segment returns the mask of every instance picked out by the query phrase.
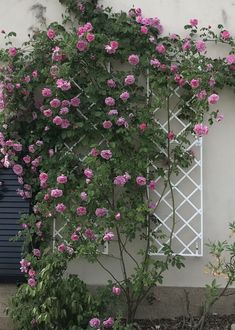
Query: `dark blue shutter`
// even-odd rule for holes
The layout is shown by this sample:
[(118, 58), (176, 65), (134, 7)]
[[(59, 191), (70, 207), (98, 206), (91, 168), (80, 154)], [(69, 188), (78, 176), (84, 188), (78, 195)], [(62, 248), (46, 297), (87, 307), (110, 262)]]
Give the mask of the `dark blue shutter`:
[(18, 178), (11, 169), (0, 169), (0, 280), (5, 281), (13, 281), (19, 279), (23, 275), (20, 271), (20, 267), (19, 262), (21, 259), (22, 245), (22, 241), (10, 241), (18, 232), (22, 228), (19, 224), (20, 214), (29, 212), (29, 202), (26, 200), (21, 198), (17, 193), (17, 189), (22, 189), (22, 186), (18, 182)]

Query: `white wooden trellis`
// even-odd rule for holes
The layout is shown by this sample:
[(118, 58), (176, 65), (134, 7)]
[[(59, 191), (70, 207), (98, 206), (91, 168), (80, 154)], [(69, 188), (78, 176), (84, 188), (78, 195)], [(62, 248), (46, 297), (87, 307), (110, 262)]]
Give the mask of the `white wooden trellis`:
[[(174, 230), (172, 234), (172, 249), (174, 253), (184, 256), (203, 256), (203, 216), (202, 165), (202, 138), (197, 139), (191, 135), (191, 141), (186, 150), (190, 150), (194, 152), (195, 158), (192, 165), (188, 168), (184, 168), (178, 167), (179, 173), (171, 178), (175, 203), (175, 213), (176, 221)], [(155, 234), (152, 236), (157, 252), (151, 253), (151, 255), (164, 255), (163, 249), (164, 243), (169, 244), (173, 222), (173, 212), (171, 192), (168, 186), (162, 197), (163, 187), (163, 182), (161, 177), (156, 178), (157, 187), (153, 192), (149, 192), (150, 198), (156, 202), (161, 198), (160, 202), (153, 216), (156, 220), (154, 227), (151, 228)], [(180, 88), (172, 90), (170, 112), (170, 122), (171, 128), (178, 137), (181, 134), (188, 128), (189, 124), (185, 122), (179, 116), (181, 111), (180, 107), (175, 107), (176, 102), (180, 99)], [(167, 133), (168, 122), (163, 109), (157, 108), (155, 111), (155, 119), (158, 125)], [(191, 111), (195, 111), (188, 100), (187, 105)], [(152, 169), (158, 169), (154, 163), (151, 166)], [(153, 142), (159, 150), (159, 147), (155, 140)], [(177, 143), (174, 140), (171, 144)], [(162, 152), (166, 154), (163, 149)]]
[[(192, 136), (190, 145), (186, 149), (191, 150), (195, 153), (195, 158), (191, 167), (185, 169), (178, 167), (179, 174), (172, 178), (172, 183), (176, 207), (175, 206), (176, 220), (175, 228), (172, 237), (172, 248), (175, 253), (185, 256), (203, 256), (203, 203), (202, 180), (202, 139), (196, 139)], [(171, 196), (169, 187), (163, 195), (155, 213), (156, 225), (151, 229), (157, 233), (153, 236), (154, 244), (157, 248), (157, 252), (150, 255), (164, 255), (163, 249), (164, 243), (169, 243), (172, 226), (172, 218), (173, 212)], [(171, 98), (173, 102), (170, 112), (170, 121), (172, 129), (177, 135), (181, 134), (188, 128), (189, 124), (184, 122), (179, 116), (181, 109), (173, 105), (181, 98), (180, 92), (180, 88), (176, 88), (172, 93)], [(64, 240), (63, 235), (63, 231), (67, 223), (53, 219), (53, 249), (55, 249), (55, 242)], [(167, 133), (167, 120), (164, 116), (164, 110), (158, 107), (155, 111), (155, 119), (158, 125)], [(156, 178), (157, 186), (154, 191), (149, 192), (149, 195), (152, 200), (157, 202), (161, 196), (163, 185), (162, 178)], [(80, 145), (86, 137), (85, 135), (71, 145), (64, 144), (67, 150), (64, 155), (75, 151), (76, 147)], [(105, 244), (102, 252), (108, 255), (108, 244)], [(86, 153), (78, 159), (82, 162), (85, 160), (89, 153)], [(78, 114), (88, 121), (88, 118), (77, 108)], [(150, 92), (149, 81), (147, 78), (147, 99)], [(160, 229), (165, 238), (160, 238), (157, 234)], [(187, 105), (191, 111), (195, 111), (188, 100)], [(102, 136), (98, 144), (101, 145), (106, 141)], [(79, 96), (84, 92), (80, 86), (76, 84), (80, 91)], [(156, 165), (152, 163), (151, 168), (156, 170)], [(154, 141), (153, 142), (159, 150), (158, 142)], [(91, 104), (91, 108), (96, 104)], [(97, 129), (95, 124), (93, 129)], [(161, 151), (166, 154), (164, 150)]]

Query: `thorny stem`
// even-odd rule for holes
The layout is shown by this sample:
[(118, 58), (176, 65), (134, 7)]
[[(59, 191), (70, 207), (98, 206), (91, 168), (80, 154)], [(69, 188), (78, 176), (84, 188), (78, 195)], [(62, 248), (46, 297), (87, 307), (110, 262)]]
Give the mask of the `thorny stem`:
[(113, 278), (116, 283), (120, 286), (124, 293), (126, 293), (126, 292), (125, 288), (117, 278), (113, 275), (111, 271), (102, 264), (98, 258), (97, 259), (96, 258), (97, 262), (101, 267), (102, 268)]

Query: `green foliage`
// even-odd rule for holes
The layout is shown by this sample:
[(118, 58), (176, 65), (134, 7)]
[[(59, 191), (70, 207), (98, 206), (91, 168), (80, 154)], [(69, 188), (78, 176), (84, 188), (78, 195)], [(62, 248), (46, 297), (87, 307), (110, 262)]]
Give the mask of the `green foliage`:
[[(234, 54), (234, 43), (232, 39), (225, 40), (207, 28), (199, 30), (190, 24), (186, 26), (190, 36), (190, 47), (185, 49), (185, 40), (176, 35), (168, 37), (161, 34), (161, 22), (157, 19), (146, 25), (148, 34), (142, 33), (134, 8), (128, 13), (113, 14), (110, 8), (100, 8), (95, 0), (80, 1), (60, 0), (67, 8), (69, 15), (64, 17), (64, 24), (52, 23), (49, 27), (55, 35), (51, 37), (44, 31), (38, 31), (19, 49), (12, 49), (14, 33), (5, 34), (7, 50), (1, 50), (0, 59), (4, 64), (1, 69), (0, 76), (3, 86), (4, 111), (0, 113), (1, 127), (1, 160), (3, 164), (23, 166), (23, 194), (30, 189), (32, 213), (21, 218), (24, 229), (20, 234), (31, 252), (40, 246), (41, 256), (26, 252), (24, 256), (26, 264), (22, 269), (34, 283), (31, 287), (25, 284), (21, 286), (13, 301), (11, 315), (18, 322), (20, 329), (30, 329), (33, 318), (37, 329), (86, 329), (90, 317), (109, 317), (101, 309), (100, 302), (88, 293), (84, 284), (75, 277), (64, 278), (63, 274), (70, 260), (83, 257), (107, 271), (113, 283), (107, 286), (107, 299), (113, 298), (112, 286), (116, 286), (122, 293), (114, 298), (125, 306), (121, 312), (126, 318), (128, 324), (132, 324), (137, 309), (144, 298), (149, 297), (152, 288), (163, 282), (165, 272), (171, 267), (183, 268), (183, 258), (174, 254), (172, 244), (176, 220), (176, 211), (173, 207), (169, 237), (155, 228), (160, 221), (157, 217), (158, 206), (164, 193), (169, 189), (171, 202), (174, 206), (174, 195), (171, 178), (179, 173), (179, 168), (189, 168), (195, 156), (189, 148), (194, 126), (208, 119), (210, 124), (217, 120), (218, 110), (209, 105), (208, 97), (214, 94), (225, 85), (235, 85), (233, 67), (223, 59), (211, 59), (197, 48), (197, 37), (207, 41), (221, 42), (229, 45)], [(121, 263), (122, 277), (118, 276), (103, 264), (102, 246), (114, 237), (116, 238), (113, 258)], [(152, 201), (148, 185), (160, 179), (164, 185), (158, 201)], [(179, 118), (187, 124), (186, 130), (174, 133), (171, 118), (171, 110), (176, 110)], [(62, 224), (61, 238), (56, 240), (54, 250), (51, 243), (53, 221)], [(164, 258), (152, 258), (150, 253), (158, 252), (155, 242), (156, 238), (162, 239)], [(224, 249), (232, 253), (235, 247), (222, 243), (213, 247), (215, 252), (222, 253)], [(168, 125), (163, 129), (156, 114), (158, 107), (163, 110)], [(127, 61), (131, 55), (135, 55), (139, 62), (132, 65)], [(51, 192), (56, 189), (62, 190), (63, 196), (53, 197)], [(11, 141), (22, 146), (22, 150), (17, 151), (10, 145)], [(94, 171), (91, 178), (85, 178), (85, 168)], [(134, 76), (135, 81), (129, 84), (124, 81), (128, 75)], [(57, 182), (62, 173), (69, 180), (65, 183)], [(132, 243), (141, 243), (139, 250), (132, 251)], [(112, 41), (116, 42), (117, 49), (107, 51)], [(71, 100), (79, 96), (79, 104), (71, 106)], [(116, 100), (112, 106), (106, 103), (108, 96)], [(109, 160), (101, 155), (104, 150), (111, 153)], [(45, 88), (50, 88), (51, 96), (42, 95)], [(61, 80), (70, 86), (66, 89), (59, 87)], [(105, 209), (105, 215), (97, 216), (97, 209)], [(118, 177), (125, 178), (123, 184), (114, 183)], [(44, 183), (39, 177), (44, 172), (48, 177)], [(79, 31), (88, 23), (89, 33)], [(58, 204), (62, 204), (66, 207), (62, 212), (57, 210)], [(78, 44), (82, 40), (85, 44), (85, 49), (79, 49)], [(120, 97), (125, 91), (130, 97), (124, 100)], [(200, 86), (193, 88), (192, 81), (196, 79)], [(59, 100), (59, 106), (52, 105), (53, 98)], [(115, 82), (115, 88), (106, 83), (111, 79)], [(227, 273), (232, 279), (232, 270), (226, 267)], [(79, 214), (79, 207), (85, 208), (85, 213)], [(160, 44), (166, 51), (156, 51)], [(177, 98), (176, 104), (171, 105), (173, 97)], [(80, 193), (86, 193), (87, 197), (83, 200)], [(32, 277), (29, 273), (30, 269), (36, 272)], [(119, 329), (119, 320), (113, 327)], [(144, 183), (138, 183), (139, 176)], [(118, 112), (110, 115), (110, 110)], [(130, 263), (133, 271), (128, 271)], [(88, 36), (94, 39), (87, 42)], [(108, 120), (110, 127), (105, 128)], [(58, 123), (62, 119), (64, 126)], [(107, 238), (107, 232), (113, 234)], [(29, 156), (31, 161), (24, 161)]]
[(25, 284), (21, 285), (11, 303), (10, 314), (11, 318), (15, 321), (19, 329), (25, 330), (34, 328), (43, 330), (50, 329), (65, 329), (72, 330), (87, 329), (89, 320), (94, 316), (100, 316), (102, 302), (89, 292), (85, 284), (75, 275), (64, 276), (62, 271), (65, 267), (65, 264), (54, 257), (52, 258), (47, 258), (48, 264), (40, 271), (38, 279), (40, 282), (34, 289)]

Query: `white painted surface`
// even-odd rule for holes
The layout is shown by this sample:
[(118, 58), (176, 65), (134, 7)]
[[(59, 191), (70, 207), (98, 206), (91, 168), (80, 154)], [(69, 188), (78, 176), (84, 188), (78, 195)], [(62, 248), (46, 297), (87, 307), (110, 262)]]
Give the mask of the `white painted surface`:
[[(235, 220), (235, 150), (234, 146), (235, 136), (235, 96), (231, 91), (226, 89), (221, 94), (221, 99), (218, 106), (225, 117), (223, 122), (212, 127), (208, 136), (204, 140), (204, 242), (210, 240), (225, 240), (228, 236), (228, 222)], [(133, 6), (142, 8), (145, 16), (158, 16), (165, 29), (165, 33), (174, 32), (184, 34), (183, 27), (191, 18), (198, 18), (201, 25), (211, 25), (215, 28), (220, 22), (235, 35), (235, 1), (206, 0), (135, 0), (104, 0), (100, 2), (105, 5), (112, 5), (116, 11), (122, 10), (127, 11)], [(61, 18), (62, 7), (57, 0), (40, 0), (36, 1), (28, 0), (0, 0), (0, 30), (17, 31), (16, 45), (27, 39), (27, 34), (31, 32), (30, 27), (36, 27), (40, 25), (35, 16), (35, 11), (31, 9), (34, 4), (39, 3), (46, 7), (45, 15), (48, 23)], [(170, 286), (203, 286), (209, 280), (209, 276), (204, 273), (204, 266), (209, 260), (206, 246), (204, 252), (204, 257), (187, 257), (185, 270), (170, 270), (163, 284)], [(81, 260), (72, 262), (69, 269), (73, 272), (78, 272), (85, 281), (90, 284), (104, 284), (108, 277), (102, 270)], [(120, 276), (120, 265), (112, 258), (104, 256), (103, 261)], [(210, 50), (215, 56), (218, 51), (214, 48)], [(0, 36), (0, 44), (3, 45), (2, 40)], [(115, 250), (115, 242), (112, 249)], [(228, 50), (224, 49), (225, 55)]]

